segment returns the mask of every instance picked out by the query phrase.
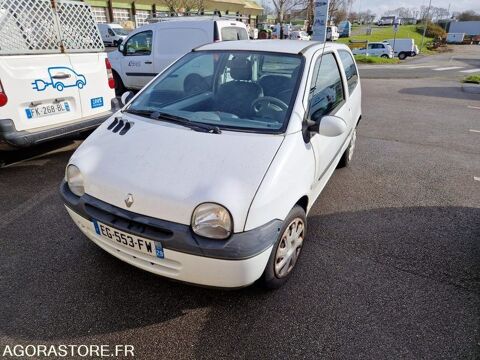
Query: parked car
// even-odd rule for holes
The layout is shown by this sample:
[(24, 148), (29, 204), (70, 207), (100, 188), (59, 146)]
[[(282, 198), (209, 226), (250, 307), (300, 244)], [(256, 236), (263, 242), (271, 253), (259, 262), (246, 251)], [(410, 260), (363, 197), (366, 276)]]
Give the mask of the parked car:
[(419, 52), (418, 46), (416, 46), (414, 39), (410, 38), (405, 38), (401, 39), (392, 39), (384, 40), (384, 43), (388, 43), (392, 47), (394, 51), (394, 56), (399, 56), (397, 57), (401, 60), (407, 59), (405, 58), (410, 57), (416, 56)]
[(339, 39), (340, 35), (336, 26), (328, 26), (327, 29), (326, 36), (326, 40), (329, 41), (336, 41)]
[(118, 24), (112, 23), (101, 23), (97, 24), (103, 41), (106, 46), (114, 46), (116, 47), (124, 41), (128, 34), (128, 31)]
[[(3, 4), (0, 36), (0, 150), (11, 149), (30, 146), (53, 139), (92, 130), (118, 109), (114, 91), (114, 81), (111, 68), (89, 6), (82, 2), (73, 2), (66, 6), (60, 1), (54, 10), (49, 2), (39, 2), (33, 10), (30, 0), (18, 0)], [(14, 5), (25, 10), (21, 12), (16, 12), (17, 7), (8, 8)], [(77, 39), (89, 39), (89, 41), (81, 41)]]
[[(75, 223), (88, 238), (113, 256), (146, 271), (185, 282), (210, 286), (235, 288), (249, 285), (260, 279), (267, 287), (278, 287), (286, 281), (295, 267), (307, 236), (307, 214), (336, 168), (349, 165), (355, 147), (356, 129), (361, 117), (361, 87), (356, 65), (348, 46), (331, 43), (307, 43), (303, 41), (257, 40), (215, 43), (196, 48), (167, 68), (133, 98), (126, 106), (85, 140), (68, 162), (61, 192), (67, 210)], [(185, 85), (188, 77), (195, 78), (195, 86)], [(121, 97), (126, 101), (128, 93)]]
[(292, 31), (290, 35), (290, 39), (295, 40), (299, 40), (308, 41), (311, 39), (309, 35), (304, 31)]
[(119, 46), (118, 50), (109, 53), (108, 56), (112, 66), (116, 84), (117, 94), (121, 94), (127, 89), (140, 89), (153, 79), (156, 75), (167, 67), (175, 60), (182, 56), (193, 48), (211, 42), (248, 39), (247, 27), (243, 22), (232, 20), (225, 20), (221, 18), (203, 17), (193, 17), (180, 17), (164, 19), (158, 22), (143, 26), (131, 32), (126, 40)]
[(394, 52), (391, 46), (387, 43), (376, 42), (372, 42), (368, 43), (367, 47), (357, 48), (352, 50), (354, 55), (359, 55), (376, 56), (384, 58), (394, 58)]

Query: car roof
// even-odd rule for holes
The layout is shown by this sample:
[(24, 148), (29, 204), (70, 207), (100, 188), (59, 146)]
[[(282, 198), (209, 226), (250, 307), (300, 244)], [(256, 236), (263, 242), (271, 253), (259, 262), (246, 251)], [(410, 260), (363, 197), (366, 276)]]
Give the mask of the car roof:
[[(303, 53), (310, 49), (315, 50), (323, 49), (325, 43), (314, 41), (290, 40), (240, 40), (236, 41), (228, 41), (212, 43), (201, 46), (195, 49), (195, 51), (218, 50), (231, 50), (263, 52), (270, 52), (294, 54)], [(335, 44), (328, 42), (325, 45), (325, 49), (337, 48), (348, 49), (348, 47), (342, 44)]]

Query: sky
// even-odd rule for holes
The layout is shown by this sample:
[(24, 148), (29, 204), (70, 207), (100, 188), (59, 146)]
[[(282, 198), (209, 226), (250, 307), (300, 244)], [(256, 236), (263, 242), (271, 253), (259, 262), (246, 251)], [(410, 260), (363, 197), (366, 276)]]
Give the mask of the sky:
[[(393, 0), (395, 1), (387, 0), (355, 0), (352, 11), (362, 11), (370, 9), (378, 15), (382, 15), (385, 11), (401, 7), (419, 7), (423, 5), (428, 6), (429, 0)], [(450, 3), (450, 12), (457, 12), (467, 10), (473, 10), (480, 14), (480, 0), (432, 0), (432, 6), (439, 7), (448, 8)]]

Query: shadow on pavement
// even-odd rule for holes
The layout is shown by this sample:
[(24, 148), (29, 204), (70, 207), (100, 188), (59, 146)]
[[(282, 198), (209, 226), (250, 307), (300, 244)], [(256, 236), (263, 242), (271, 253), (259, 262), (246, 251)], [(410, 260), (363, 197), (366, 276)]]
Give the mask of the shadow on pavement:
[[(387, 208), (309, 217), (309, 234), (299, 266), (290, 281), (280, 290), (268, 292), (255, 286), (235, 291), (207, 289), (176, 283), (150, 274), (118, 261), (87, 240), (73, 225), (55, 196), (47, 204), (33, 210), (41, 220), (31, 226), (20, 221), (2, 230), (0, 246), (1, 294), (0, 333), (14, 339), (51, 341), (120, 332), (163, 323), (182, 317), (191, 310), (207, 308), (207, 318), (195, 342), (190, 344), (171, 344), (170, 347), (195, 346), (196, 357), (270, 357), (274, 354), (299, 355), (371, 356), (396, 355), (418, 346), (417, 355), (447, 351), (453, 355), (472, 355), (479, 321), (480, 265), (480, 209), (461, 207), (431, 207)], [(32, 239), (28, 243), (18, 239)]]
[(400, 93), (421, 96), (434, 97), (447, 98), (458, 99), (473, 100), (478, 101), (479, 99), (478, 95), (466, 93), (462, 91), (460, 82), (458, 87), (420, 87), (406, 88), (399, 90)]

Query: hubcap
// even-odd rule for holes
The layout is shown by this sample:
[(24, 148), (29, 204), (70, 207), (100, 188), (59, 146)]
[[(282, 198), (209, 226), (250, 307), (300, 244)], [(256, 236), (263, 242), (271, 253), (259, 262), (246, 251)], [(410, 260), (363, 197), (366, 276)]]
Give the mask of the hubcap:
[(305, 228), (303, 220), (299, 218), (295, 218), (287, 227), (282, 236), (276, 252), (275, 263), (274, 265), (275, 269), (275, 273), (278, 278), (282, 278), (288, 275), (294, 267), (296, 263), (302, 247), (304, 236), (304, 228)]
[(352, 136), (352, 137), (349, 148), (348, 157), (348, 161), (351, 161), (355, 147), (356, 137), (356, 130), (354, 130)]

